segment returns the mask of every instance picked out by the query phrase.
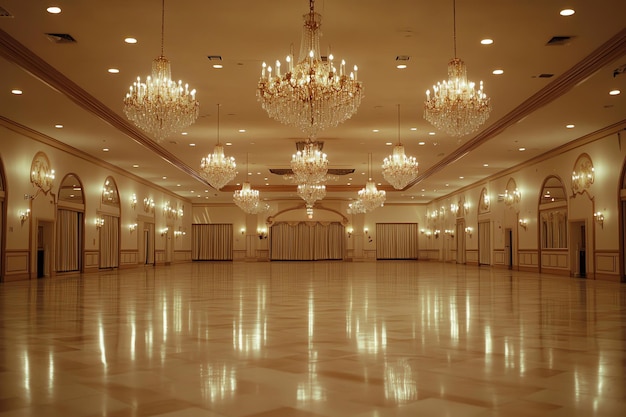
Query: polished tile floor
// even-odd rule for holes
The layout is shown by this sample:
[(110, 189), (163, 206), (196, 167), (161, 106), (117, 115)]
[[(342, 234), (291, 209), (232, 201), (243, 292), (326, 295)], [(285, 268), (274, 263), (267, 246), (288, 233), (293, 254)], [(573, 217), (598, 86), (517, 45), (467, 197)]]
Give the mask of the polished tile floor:
[(0, 417), (26, 416), (329, 417), (448, 416), (626, 416), (626, 285), (440, 263), (390, 261), (386, 262), (196, 263), (0, 284)]

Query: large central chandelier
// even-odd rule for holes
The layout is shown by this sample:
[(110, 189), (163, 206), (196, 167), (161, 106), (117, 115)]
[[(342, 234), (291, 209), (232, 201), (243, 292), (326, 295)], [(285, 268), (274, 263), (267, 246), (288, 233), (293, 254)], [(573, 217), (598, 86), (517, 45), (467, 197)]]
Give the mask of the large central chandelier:
[(143, 130), (150, 134), (159, 142), (172, 134), (179, 132), (194, 123), (199, 114), (199, 104), (195, 97), (196, 91), (180, 81), (176, 82), (171, 79), (170, 61), (163, 55), (165, 0), (162, 0), (161, 55), (152, 62), (152, 75), (147, 77), (146, 81), (142, 82), (139, 76), (135, 81), (124, 99), (124, 113), (130, 121)]
[(418, 163), (415, 157), (405, 155), (404, 147), (400, 141), (400, 107), (398, 104), (398, 144), (393, 147), (393, 154), (384, 159), (382, 167), (382, 173), (384, 178), (396, 189), (403, 189), (413, 180), (417, 177), (418, 171)]
[(359, 107), (362, 97), (362, 84), (357, 79), (358, 67), (354, 66), (353, 72), (347, 73), (345, 61), (341, 61), (337, 71), (332, 54), (323, 60), (320, 51), (319, 42), (321, 22), (321, 15), (314, 12), (314, 0), (310, 0), (310, 12), (303, 16), (304, 24), (301, 42), (299, 61), (294, 64), (293, 52), (286, 59), (286, 67), (281, 74), (281, 61), (276, 61), (275, 71), (263, 62), (261, 77), (258, 84), (257, 96), (269, 116), (285, 124), (299, 128), (310, 137), (328, 127), (334, 127), (351, 117)]
[(321, 151), (321, 146), (320, 142), (314, 141), (308, 139), (303, 148), (292, 155), (291, 166), (293, 173), (293, 181), (299, 184), (310, 184), (312, 185), (322, 183), (326, 180), (328, 169), (328, 162), (326, 154)]
[(434, 87), (432, 97), (428, 89), (424, 109), (424, 118), (434, 126), (452, 136), (459, 137), (469, 134), (477, 130), (488, 118), (491, 111), (490, 99), (484, 94), (482, 80), (477, 91), (475, 89), (475, 83), (468, 81), (465, 63), (456, 56), (456, 14), (455, 1), (453, 0), (454, 32), (454, 57), (448, 64), (448, 80), (440, 82)]
[(214, 148), (213, 154), (210, 154), (201, 159), (201, 163), (200, 167), (202, 176), (206, 179), (211, 186), (218, 190), (236, 177), (236, 165), (234, 157), (226, 157), (224, 154), (224, 148), (220, 143), (219, 138), (220, 106), (218, 103), (217, 108), (217, 143)]

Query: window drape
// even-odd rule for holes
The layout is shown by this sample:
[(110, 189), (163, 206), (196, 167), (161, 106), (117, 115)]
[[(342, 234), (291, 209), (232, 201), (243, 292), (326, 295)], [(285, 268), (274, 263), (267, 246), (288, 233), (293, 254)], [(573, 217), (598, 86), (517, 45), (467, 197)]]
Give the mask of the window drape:
[(119, 219), (120, 218), (108, 215), (103, 215), (104, 223), (100, 228), (100, 268), (117, 268), (119, 265)]
[(376, 223), (376, 255), (377, 259), (418, 259), (418, 223)]
[(192, 260), (233, 260), (233, 224), (194, 224), (192, 227)]
[(80, 247), (81, 213), (71, 210), (59, 209), (57, 217), (57, 240), (56, 251), (57, 259), (56, 266), (58, 272), (78, 271), (80, 268)]
[(343, 259), (344, 249), (344, 227), (341, 223), (335, 222), (283, 222), (272, 225), (270, 236), (270, 260), (336, 260)]

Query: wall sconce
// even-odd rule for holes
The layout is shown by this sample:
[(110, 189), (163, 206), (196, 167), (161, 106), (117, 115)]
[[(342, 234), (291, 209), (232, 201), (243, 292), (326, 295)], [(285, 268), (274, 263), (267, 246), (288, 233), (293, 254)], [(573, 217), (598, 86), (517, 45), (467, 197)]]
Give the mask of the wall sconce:
[(245, 228), (241, 228), (240, 231), (241, 235), (245, 235), (246, 231), (246, 230)]
[(163, 229), (162, 228), (160, 233), (162, 237), (166, 236), (169, 230), (170, 229), (166, 227), (166, 228)]
[(425, 229), (421, 229), (420, 232), (421, 234), (425, 234), (426, 230)]
[(463, 205), (463, 207), (465, 214), (468, 214), (470, 209), (470, 205), (471, 206), (469, 202), (464, 202)]
[(178, 237), (186, 235), (186, 232), (181, 230), (175, 230), (174, 233), (175, 238), (179, 238)]
[(465, 230), (466, 234), (468, 234), (470, 238), (472, 237), (473, 229), (472, 227), (466, 227)]
[(600, 224), (600, 225), (603, 229), (604, 216), (602, 212), (599, 211), (594, 213), (594, 216), (596, 223)]
[(521, 195), (520, 191), (516, 188), (514, 191), (510, 192), (506, 189), (503, 198), (504, 196), (504, 201), (507, 206), (510, 206), (517, 203), (521, 200)]
[(367, 227), (364, 228), (364, 232), (367, 236), (369, 231)]
[(134, 223), (129, 225), (129, 230), (131, 234), (133, 232), (136, 231), (138, 225), (136, 224), (138, 223)]
[(135, 193), (133, 193), (130, 198), (130, 205), (133, 210), (136, 208), (137, 201), (137, 197)]
[(353, 234), (353, 229), (354, 228), (350, 227), (346, 229), (348, 237), (349, 238), (351, 238), (352, 232)]
[(100, 229), (104, 224), (104, 218), (100, 217), (99, 217), (95, 219), (95, 225), (97, 229)]
[(450, 229), (446, 229), (444, 232), (446, 235), (452, 238), (454, 238), (454, 230)]
[(147, 213), (153, 212), (154, 210), (155, 204), (153, 199), (151, 198), (144, 198), (143, 202), (144, 210)]
[(26, 209), (25, 211), (20, 211), (19, 213), (19, 217), (22, 224), (27, 220), (29, 219), (31, 211), (30, 209)]
[(437, 228), (434, 232), (434, 235), (437, 240), (440, 234), (440, 230), (438, 229)]
[(524, 228), (524, 230), (526, 230), (528, 225), (528, 223), (527, 219), (519, 219), (519, 223), (520, 227)]
[(429, 230), (428, 229), (425, 233), (425, 234), (427, 238), (431, 238), (432, 236), (432, 232)]
[(451, 205), (450, 203), (450, 209), (451, 213), (455, 214), (456, 215), (458, 213), (459, 207), (457, 204), (452, 203)]
[(259, 228), (258, 230), (257, 228), (257, 233), (260, 240), (265, 239), (267, 239), (267, 229), (265, 228)]

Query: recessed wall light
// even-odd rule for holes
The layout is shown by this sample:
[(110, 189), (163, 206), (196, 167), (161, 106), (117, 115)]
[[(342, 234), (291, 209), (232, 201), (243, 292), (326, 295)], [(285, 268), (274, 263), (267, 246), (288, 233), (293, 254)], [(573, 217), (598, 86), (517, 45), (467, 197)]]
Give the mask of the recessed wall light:
[(487, 38), (483, 39), (479, 42), (483, 45), (490, 45), (494, 43), (493, 39)]
[(574, 14), (575, 14), (575, 10), (571, 9), (562, 9), (559, 14), (562, 16), (570, 16)]
[(575, 125), (573, 124), (569, 124), (565, 126), (566, 128), (571, 129), (575, 127)]
[(136, 44), (138, 42), (136, 38), (130, 37), (128, 37), (124, 39), (124, 42), (130, 44)]
[(501, 75), (505, 72), (501, 69), (496, 69), (492, 71), (492, 74), (497, 75)]
[(618, 89), (614, 89), (609, 92), (609, 95), (614, 96), (618, 95), (622, 92)]
[(58, 129), (60, 129), (64, 127), (62, 124), (55, 124), (55, 125), (54, 127)]
[(117, 74), (121, 71), (119, 69), (115, 68), (109, 68), (107, 71), (112, 74)]
[(53, 14), (58, 14), (62, 11), (60, 7), (56, 6), (51, 6), (46, 9), (48, 13)]
[(11, 93), (15, 95), (22, 95), (23, 93), (23, 91), (18, 89), (15, 89), (11, 90)]

